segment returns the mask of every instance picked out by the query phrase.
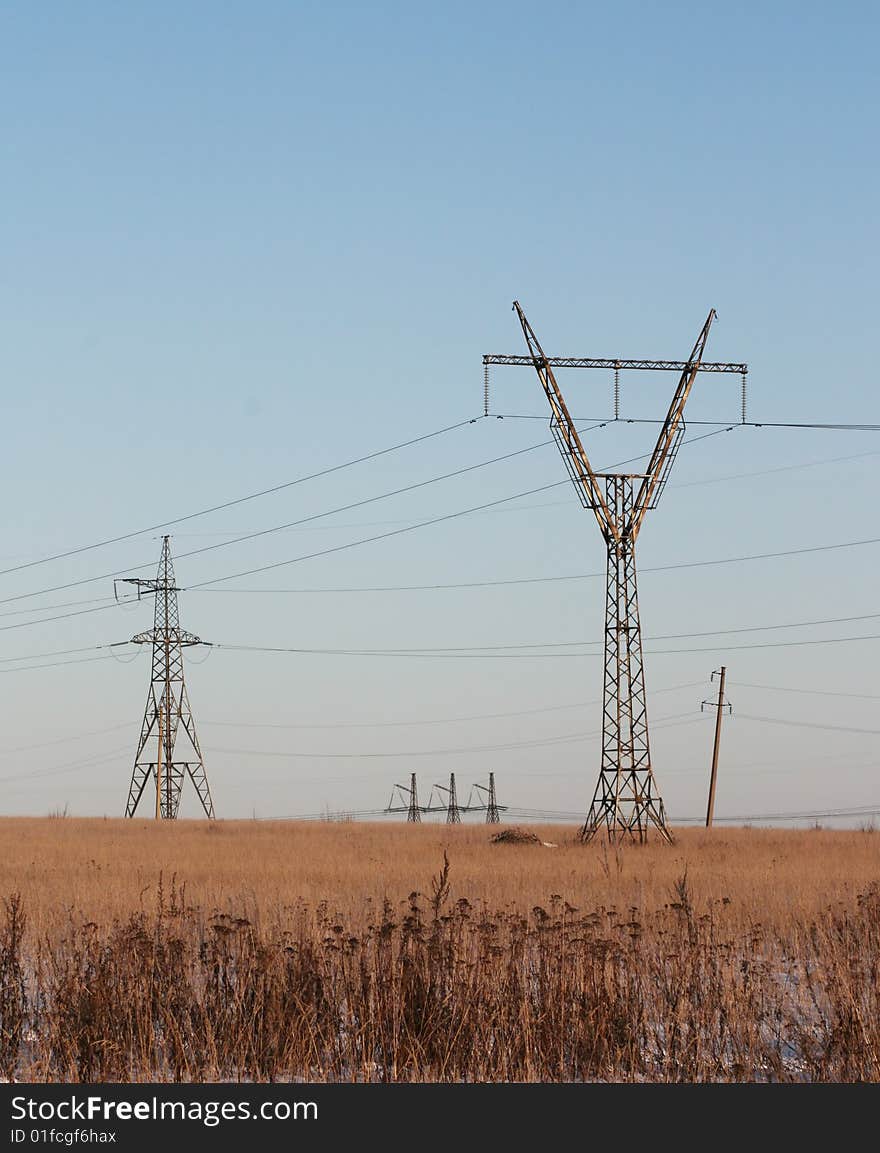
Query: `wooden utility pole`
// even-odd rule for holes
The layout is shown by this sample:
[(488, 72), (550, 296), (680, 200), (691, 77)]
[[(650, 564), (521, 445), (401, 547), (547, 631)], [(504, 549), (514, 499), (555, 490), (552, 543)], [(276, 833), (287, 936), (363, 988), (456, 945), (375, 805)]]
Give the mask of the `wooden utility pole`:
[[(714, 706), (716, 710), (716, 720), (709, 793), (706, 821), (706, 827), (711, 829), (713, 820), (720, 742), (722, 717), (725, 707), (732, 712), (732, 707), (724, 702), (724, 690), (726, 674), (726, 667), (722, 666), (720, 671), (713, 671), (711, 678), (714, 682), (714, 676), (719, 675), (719, 686), (718, 699)], [(713, 703), (703, 701), (701, 709)]]

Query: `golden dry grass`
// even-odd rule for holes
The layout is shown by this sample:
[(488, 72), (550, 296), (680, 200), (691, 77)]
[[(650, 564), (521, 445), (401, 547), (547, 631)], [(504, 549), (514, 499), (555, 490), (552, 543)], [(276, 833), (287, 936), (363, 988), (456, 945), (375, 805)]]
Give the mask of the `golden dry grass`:
[(579, 908), (606, 906), (652, 910), (669, 903), (675, 882), (685, 873), (696, 904), (730, 899), (729, 916), (779, 927), (812, 916), (836, 902), (848, 903), (880, 878), (880, 833), (859, 830), (677, 829), (675, 844), (607, 846), (602, 842), (580, 845), (574, 826), (529, 826), (543, 839), (558, 846), (490, 844), (493, 829), (484, 825), (253, 822), (149, 821), (8, 818), (0, 820), (0, 894), (21, 893), (28, 911), (31, 931), (51, 933), (77, 914), (102, 924), (153, 903), (160, 875), (186, 885), (187, 900), (207, 911), (232, 909), (272, 921), (297, 900), (316, 906), (322, 900), (354, 922), (364, 917), (365, 899), (400, 901), (415, 889), (425, 892), (448, 851), (452, 897), (525, 912), (557, 895)]
[(332, 823), (185, 822), (167, 823), (64, 819), (0, 821), (0, 1075), (37, 1081), (213, 1080), (669, 1080), (880, 1081), (880, 837), (869, 831), (688, 830), (671, 845), (580, 845), (574, 827), (534, 827), (544, 844), (492, 845), (493, 828)]

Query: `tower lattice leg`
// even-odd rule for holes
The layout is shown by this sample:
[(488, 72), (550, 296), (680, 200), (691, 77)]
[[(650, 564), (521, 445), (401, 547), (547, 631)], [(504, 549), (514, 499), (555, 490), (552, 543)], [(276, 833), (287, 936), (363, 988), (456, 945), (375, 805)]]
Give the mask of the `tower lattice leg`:
[[(631, 839), (645, 842), (651, 823), (668, 842), (672, 840), (651, 766), (641, 636), (638, 607), (634, 541), (625, 533), (619, 541), (608, 541), (604, 669), (602, 755), (599, 777), (586, 821), (581, 832), (581, 840), (588, 841), (604, 828), (610, 840)], [(606, 500), (617, 526), (628, 525), (633, 504), (633, 477), (609, 474), (606, 478)]]

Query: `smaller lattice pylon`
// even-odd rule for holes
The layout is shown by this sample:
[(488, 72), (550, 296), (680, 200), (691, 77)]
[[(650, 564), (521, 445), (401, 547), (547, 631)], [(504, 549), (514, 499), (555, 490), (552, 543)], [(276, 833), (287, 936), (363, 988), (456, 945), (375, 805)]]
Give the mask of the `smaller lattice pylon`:
[(486, 815), (486, 823), (500, 823), (499, 811), (508, 806), (498, 806), (495, 785), (494, 772), (489, 772), (488, 787), (477, 783), (472, 787), (486, 795), (485, 804), (477, 805), (471, 805), (470, 800), (466, 808), (467, 812), (473, 809), (481, 810), (485, 809)]
[(495, 789), (494, 772), (489, 772), (489, 778), (486, 823), (499, 823), (499, 814)]
[(421, 814), (418, 802), (416, 779), (416, 774), (412, 772), (410, 784), (410, 797), (407, 815), (407, 823), (419, 823), (421, 820)]
[(448, 793), (448, 803), (446, 823), (449, 824), (460, 823), (460, 812), (457, 800), (455, 780), (455, 774), (451, 772)]
[[(395, 784), (388, 805), (384, 811), (388, 813), (397, 812), (407, 812), (407, 823), (421, 822), (421, 808), (418, 801), (415, 773), (411, 773), (409, 787), (399, 784)], [(395, 799), (399, 802), (396, 806)]]
[(454, 772), (450, 773), (449, 787), (437, 784), (434, 786), (439, 792), (447, 794), (447, 804), (446, 809), (447, 813), (446, 824), (455, 824), (461, 821), (459, 805), (457, 801), (455, 777)]
[(183, 652), (185, 648), (208, 643), (180, 627), (178, 600), (169, 536), (165, 534), (156, 579), (125, 578), (122, 583), (136, 586), (139, 599), (145, 594), (154, 596), (154, 628), (135, 634), (130, 643), (150, 645), (152, 650), (151, 680), (131, 777), (125, 816), (134, 817), (148, 781), (154, 780), (156, 786), (155, 819), (177, 819), (184, 779), (190, 778), (206, 816), (212, 820), (216, 816), (185, 682)]

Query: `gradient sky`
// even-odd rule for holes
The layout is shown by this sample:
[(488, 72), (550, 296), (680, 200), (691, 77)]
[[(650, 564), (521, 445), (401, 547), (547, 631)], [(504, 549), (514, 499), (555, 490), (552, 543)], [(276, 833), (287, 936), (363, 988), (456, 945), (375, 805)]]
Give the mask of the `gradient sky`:
[[(768, 421), (880, 423), (875, 364), (878, 172), (877, 8), (872, 4), (270, 3), (0, 4), (1, 364), (5, 393), (3, 569), (168, 521), (481, 415), (483, 353), (524, 350), (511, 301), (519, 298), (548, 354), (685, 358), (711, 306), (718, 310), (706, 357), (749, 363), (749, 418)], [(395, 784), (415, 770), (423, 796), (455, 770), (461, 796), (494, 769), (501, 801), (522, 809), (585, 813), (598, 770), (601, 675), (604, 545), (568, 483), (470, 516), (198, 590), (192, 586), (566, 480), (546, 425), (546, 402), (532, 370), (497, 368), (492, 375), (492, 414), (417, 446), (172, 528), (184, 627), (222, 647), (192, 653), (187, 681), (219, 817), (288, 815), (381, 809)], [(880, 539), (876, 509), (880, 433), (737, 427), (683, 448), (660, 507), (648, 515), (638, 545), (654, 771), (672, 819), (704, 813), (713, 719), (700, 711), (713, 669), (727, 665), (733, 716), (724, 724), (718, 817), (879, 806), (876, 578), (878, 543), (691, 569), (662, 566)], [(150, 605), (115, 605), (113, 576), (153, 575), (162, 529), (121, 543), (0, 576), (3, 813), (121, 814), (149, 679), (148, 653), (100, 648), (151, 626)], [(365, 649), (570, 643), (590, 645), (549, 655), (401, 656), (246, 653), (222, 645)], [(181, 555), (546, 442), (529, 453), (396, 497), (192, 558)], [(620, 424), (584, 434), (596, 468), (651, 450), (656, 427)], [(611, 415), (611, 379), (602, 372), (559, 373), (571, 411), (586, 420)], [(739, 378), (700, 375), (688, 411), (694, 419), (739, 420)], [(676, 380), (632, 374), (623, 378), (623, 416), (662, 415)], [(331, 590), (494, 581), (596, 574), (555, 582), (382, 592)], [(822, 620), (836, 623), (723, 635), (719, 632)], [(197, 813), (188, 786), (181, 813)]]

